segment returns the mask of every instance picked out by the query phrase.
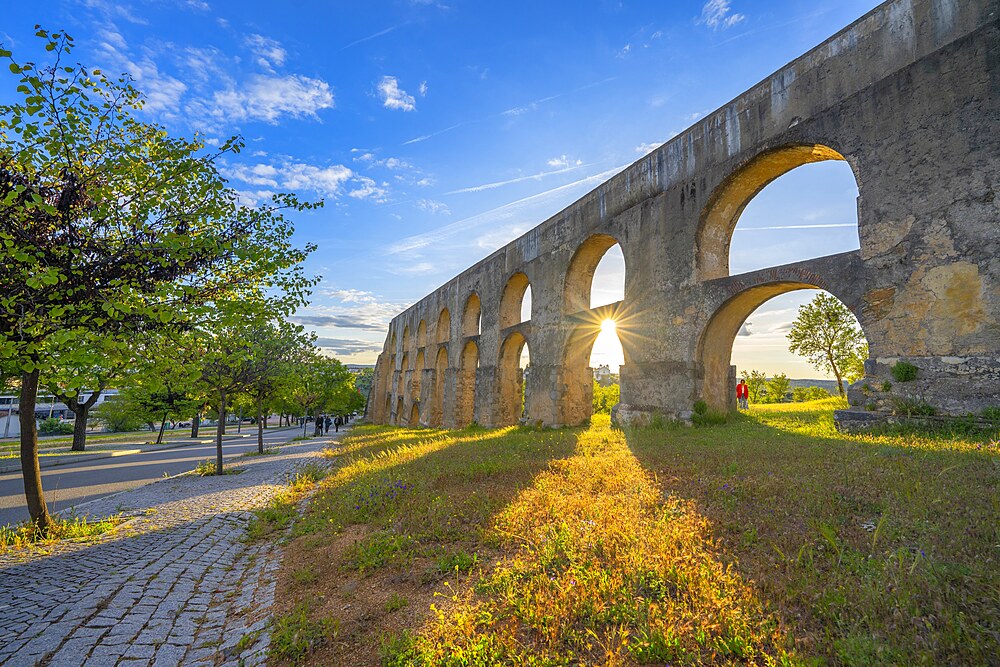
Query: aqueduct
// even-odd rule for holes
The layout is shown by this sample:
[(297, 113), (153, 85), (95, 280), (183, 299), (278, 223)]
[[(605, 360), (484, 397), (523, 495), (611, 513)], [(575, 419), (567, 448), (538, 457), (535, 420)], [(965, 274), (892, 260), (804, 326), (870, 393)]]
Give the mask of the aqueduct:
[[(870, 346), (864, 387), (888, 387), (891, 365), (902, 359), (918, 367), (917, 379), (879, 392), (880, 406), (895, 398), (920, 399), (944, 414), (973, 413), (1000, 402), (1000, 204), (995, 193), (1000, 176), (1000, 0), (890, 0), (719, 109), (559, 213), (460, 274), (392, 320), (366, 413), (373, 422), (458, 427), (472, 422), (495, 427), (519, 422), (521, 381), (525, 382), (524, 420), (553, 427), (578, 423), (590, 417), (592, 384), (588, 360), (603, 319), (615, 318), (624, 352), (618, 421), (639, 424), (657, 414), (686, 419), (696, 399), (727, 410), (734, 406), (730, 351), (741, 322), (768, 298), (797, 289), (822, 288), (839, 298), (859, 318)], [(733, 230), (746, 204), (771, 181), (802, 164), (845, 159), (857, 179), (859, 250), (733, 276), (729, 274), (729, 248)], [(591, 278), (603, 254), (618, 243), (627, 264), (624, 300), (590, 309)], [(530, 319), (521, 322), (520, 303), (529, 284), (532, 290)], [(530, 346), (530, 372), (523, 376), (517, 362), (523, 346)]]

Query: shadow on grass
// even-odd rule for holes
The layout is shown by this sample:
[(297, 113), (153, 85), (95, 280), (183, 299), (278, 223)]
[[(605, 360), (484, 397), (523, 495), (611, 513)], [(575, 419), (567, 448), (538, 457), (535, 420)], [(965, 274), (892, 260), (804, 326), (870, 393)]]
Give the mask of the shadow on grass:
[(804, 406), (760, 409), (720, 427), (625, 431), (629, 447), (660, 484), (664, 494), (694, 500), (700, 512), (710, 519), (724, 557), (731, 559), (796, 638), (799, 651), (836, 664), (991, 664), (1000, 653), (1000, 455), (995, 434), (927, 433), (904, 429), (873, 435), (848, 436), (836, 433), (829, 408)]

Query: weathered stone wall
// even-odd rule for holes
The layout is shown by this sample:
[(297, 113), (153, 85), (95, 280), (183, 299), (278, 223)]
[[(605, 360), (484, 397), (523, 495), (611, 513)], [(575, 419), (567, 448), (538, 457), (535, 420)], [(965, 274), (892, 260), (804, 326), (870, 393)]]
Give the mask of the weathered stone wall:
[[(896, 0), (884, 4), (757, 85), (565, 209), (439, 288), (392, 321), (367, 412), (375, 422), (411, 423), (461, 427), (470, 421), (498, 426), (515, 420), (509, 384), (518, 378), (503, 344), (521, 335), (531, 351), (531, 371), (527, 376), (526, 421), (548, 425), (574, 424), (590, 416), (591, 375), (586, 363), (601, 320), (613, 311), (627, 361), (621, 370), (621, 420), (641, 422), (656, 414), (685, 418), (698, 397), (721, 409), (732, 406), (729, 355), (738, 324), (766, 299), (795, 289), (822, 287), (842, 299), (860, 319), (871, 348), (865, 383), (882, 388), (894, 360), (905, 359), (919, 368), (919, 384), (892, 386), (880, 396), (880, 407), (914, 394), (943, 413), (958, 414), (1000, 404), (996, 389), (1000, 351), (1000, 204), (994, 195), (1000, 178), (1000, 0)], [(728, 262), (730, 238), (743, 207), (770, 181), (805, 163), (834, 159), (847, 160), (857, 178), (860, 250), (729, 278)], [(590, 279), (602, 254), (615, 243), (621, 244), (627, 269), (624, 301), (611, 307), (589, 310)], [(525, 279), (532, 289), (531, 322), (515, 323)]]

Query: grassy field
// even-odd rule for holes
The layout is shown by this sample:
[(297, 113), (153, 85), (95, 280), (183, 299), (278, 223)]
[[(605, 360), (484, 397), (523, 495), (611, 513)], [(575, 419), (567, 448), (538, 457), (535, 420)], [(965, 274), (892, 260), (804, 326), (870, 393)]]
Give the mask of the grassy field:
[(833, 401), (760, 407), (719, 427), (616, 430), (598, 417), (590, 428), (537, 431), (526, 429), (444, 431), (360, 427), (331, 454), (333, 467), (293, 530), (280, 575), (272, 663), (357, 665), (906, 664), (999, 664), (1000, 645), (1000, 434), (920, 434), (902, 430), (875, 436), (843, 436), (832, 428)]

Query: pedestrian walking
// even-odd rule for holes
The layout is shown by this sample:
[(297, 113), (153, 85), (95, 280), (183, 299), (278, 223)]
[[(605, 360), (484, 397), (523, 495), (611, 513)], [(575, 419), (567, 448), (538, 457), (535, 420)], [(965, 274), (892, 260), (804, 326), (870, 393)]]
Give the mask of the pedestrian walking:
[(325, 429), (325, 433), (328, 433), (329, 429), (331, 425), (331, 418), (327, 415), (324, 420)]
[(741, 379), (736, 388), (736, 393), (739, 409), (748, 410), (748, 403), (749, 389), (744, 379)]
[(339, 432), (339, 428), (342, 424), (343, 422), (342, 417), (338, 415), (336, 418), (334, 423), (335, 427), (335, 432)]

